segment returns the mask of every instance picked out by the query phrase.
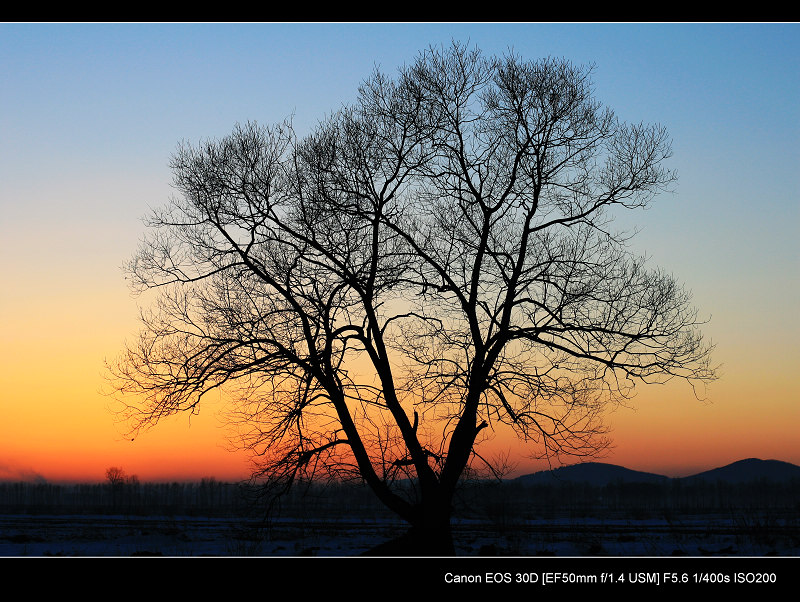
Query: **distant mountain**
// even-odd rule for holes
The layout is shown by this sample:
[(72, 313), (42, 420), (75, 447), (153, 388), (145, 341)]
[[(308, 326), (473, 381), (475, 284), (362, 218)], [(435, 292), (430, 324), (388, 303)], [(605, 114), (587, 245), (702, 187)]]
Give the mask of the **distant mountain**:
[(774, 460), (746, 459), (728, 465), (683, 478), (673, 479), (662, 475), (632, 470), (617, 465), (595, 462), (582, 463), (534, 473), (518, 477), (515, 481), (527, 485), (549, 485), (563, 483), (583, 483), (593, 486), (603, 486), (614, 483), (647, 483), (662, 484), (676, 479), (687, 483), (703, 480), (709, 482), (719, 481), (737, 484), (763, 479), (779, 482), (800, 479), (800, 466), (785, 462)]
[(568, 483), (584, 483), (594, 486), (604, 486), (610, 483), (624, 482), (655, 483), (663, 483), (670, 481), (668, 477), (651, 473), (636, 471), (612, 464), (593, 462), (587, 462), (526, 475), (519, 477), (516, 481), (529, 485)]
[(687, 477), (681, 480), (688, 482), (704, 480), (708, 482), (714, 482), (719, 481), (736, 484), (763, 479), (773, 481), (786, 481), (794, 479), (800, 479), (800, 466), (777, 460), (763, 460), (752, 458), (738, 461), (728, 465)]

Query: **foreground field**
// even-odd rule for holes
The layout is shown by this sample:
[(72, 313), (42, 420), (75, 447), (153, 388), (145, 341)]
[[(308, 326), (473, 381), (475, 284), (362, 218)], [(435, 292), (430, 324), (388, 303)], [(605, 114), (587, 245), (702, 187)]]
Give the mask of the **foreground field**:
[[(267, 526), (255, 521), (232, 518), (175, 516), (169, 517), (96, 515), (19, 515), (0, 515), (0, 556), (133, 556), (137, 555), (186, 556), (353, 556), (362, 554), (372, 547), (403, 532), (403, 524), (389, 520), (339, 519), (321, 521), (301, 518), (277, 520)], [(458, 555), (538, 556), (688, 556), (729, 555), (762, 556), (767, 555), (800, 556), (800, 536), (795, 519), (773, 517), (749, 518), (715, 515), (639, 520), (624, 518), (572, 518), (529, 520), (501, 527), (488, 521), (457, 521), (454, 528)]]
[[(407, 527), (382, 507), (364, 487), (340, 486), (299, 490), (266, 513), (265, 501), (253, 488), (208, 479), (198, 483), (128, 483), (119, 488), (106, 485), (0, 484), (0, 556), (355, 556), (402, 534)], [(713, 483), (611, 484), (596, 486), (582, 484), (536, 485), (475, 483), (463, 489), (452, 521), (456, 553), (462, 556), (787, 556), (800, 557), (800, 482), (776, 484), (763, 481), (744, 485)]]

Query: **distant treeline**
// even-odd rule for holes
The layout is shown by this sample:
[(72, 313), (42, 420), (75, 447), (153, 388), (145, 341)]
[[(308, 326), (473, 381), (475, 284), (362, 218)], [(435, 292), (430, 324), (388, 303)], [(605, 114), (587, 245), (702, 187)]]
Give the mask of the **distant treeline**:
[(464, 489), (461, 506), (464, 514), (471, 514), (470, 508), (477, 510), (484, 508), (493, 513), (500, 511), (522, 518), (536, 518), (567, 514), (587, 516), (615, 512), (630, 515), (640, 514), (650, 516), (673, 512), (684, 513), (701, 513), (726, 512), (748, 509), (800, 512), (800, 480), (780, 482), (761, 480), (738, 484), (727, 483), (722, 481), (699, 481), (689, 482), (676, 479), (660, 483), (616, 482), (601, 486), (575, 482), (531, 485), (513, 481)]
[[(621, 482), (600, 486), (572, 482), (530, 485), (512, 481), (465, 483), (456, 499), (455, 517), (478, 519), (493, 518), (499, 513), (525, 520), (565, 514), (589, 516), (617, 512), (628, 514), (658, 515), (668, 512), (698, 513), (753, 509), (800, 512), (800, 480), (784, 482), (758, 481), (742, 484), (698, 481), (690, 483), (674, 480), (662, 484)], [(239, 516), (265, 513), (267, 499), (259, 495), (260, 490), (248, 484), (221, 482), (209, 477), (198, 482), (142, 483), (132, 479), (122, 483), (76, 484), (72, 485), (22, 482), (0, 482), (0, 514), (118, 514), (212, 516)], [(273, 515), (326, 517), (391, 515), (365, 486), (347, 484), (299, 487), (272, 507)]]
[(231, 514), (240, 514), (252, 505), (252, 500), (244, 486), (234, 483), (220, 482), (210, 477), (199, 482), (143, 483), (134, 480), (122, 483), (74, 484), (60, 484), (17, 482), (0, 483), (0, 513), (16, 514), (21, 513), (39, 514), (48, 513), (91, 514), (145, 514), (221, 516)]
[(62, 484), (19, 482), (0, 482), (0, 514), (102, 514), (228, 517), (258, 517), (303, 516), (319, 518), (334, 518), (345, 515), (365, 517), (395, 516), (380, 503), (366, 486), (351, 483), (331, 484), (297, 484), (289, 494), (277, 497), (270, 496), (269, 491), (257, 483), (244, 482), (238, 483), (222, 482), (209, 477), (198, 482), (141, 483), (135, 477), (112, 483), (78, 484)]

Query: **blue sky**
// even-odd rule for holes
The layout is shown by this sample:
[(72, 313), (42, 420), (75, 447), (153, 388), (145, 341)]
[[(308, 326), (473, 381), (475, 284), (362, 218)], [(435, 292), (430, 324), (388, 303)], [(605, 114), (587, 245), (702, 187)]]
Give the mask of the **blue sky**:
[[(170, 196), (168, 160), (179, 142), (226, 135), (238, 121), (273, 123), (292, 115), (299, 134), (355, 96), (358, 84), (377, 65), (390, 74), (427, 46), (466, 40), (488, 54), (501, 54), (510, 48), (523, 57), (563, 56), (577, 63), (593, 63), (597, 97), (626, 121), (662, 122), (673, 137), (674, 155), (670, 165), (680, 175), (675, 194), (660, 197), (651, 210), (623, 218), (620, 223), (642, 229), (633, 246), (686, 283), (703, 315), (712, 316), (707, 332), (716, 342), (725, 377), (712, 397), (718, 412), (800, 422), (799, 393), (790, 377), (800, 358), (800, 212), (800, 27), (796, 24), (0, 24), (0, 274), (3, 279), (0, 320), (6, 341), (53, 337), (85, 345), (86, 379), (97, 378), (104, 356), (113, 356), (131, 330), (136, 311), (123, 282), (120, 266), (133, 253), (143, 229), (139, 218)], [(16, 382), (12, 367), (6, 362), (0, 385)], [(52, 364), (71, 348), (65, 343), (47, 356)], [(752, 398), (726, 406), (724, 400), (744, 391)], [(93, 401), (84, 411), (94, 413), (101, 404)], [(0, 401), (0, 424), (5, 406), (16, 401)], [(757, 448), (747, 455), (767, 455)]]

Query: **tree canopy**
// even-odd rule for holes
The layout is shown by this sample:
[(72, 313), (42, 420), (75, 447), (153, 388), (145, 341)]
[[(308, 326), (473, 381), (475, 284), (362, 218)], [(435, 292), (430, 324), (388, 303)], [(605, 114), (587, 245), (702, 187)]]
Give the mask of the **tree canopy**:
[(262, 475), (285, 487), (298, 478), (362, 478), (383, 502), (421, 532), (448, 524), (453, 492), (466, 469), (481, 461), (480, 439), (505, 424), (539, 453), (589, 455), (604, 447), (603, 408), (631, 397), (637, 385), (680, 378), (699, 385), (714, 379), (710, 353), (689, 295), (672, 276), (651, 268), (629, 249), (627, 235), (613, 228), (613, 211), (642, 208), (673, 184), (676, 175), (663, 165), (672, 153), (668, 133), (659, 125), (625, 123), (593, 97), (590, 68), (551, 58), (528, 62), (513, 54), (493, 58), (455, 42), (450, 48), (430, 48), (392, 78), (378, 71), (361, 84), (356, 101), (325, 119), (308, 135), (298, 137), (289, 121), (267, 127), (247, 122), (222, 139), (181, 145), (172, 159), (176, 197), (149, 218), (150, 234), (127, 268), (135, 290), (158, 289), (157, 297), (142, 317), (142, 334), (112, 368), (118, 391), (135, 394), (130, 407), (137, 428), (176, 412), (196, 410), (206, 393), (223, 387), (235, 402), (232, 418), (241, 428), (242, 442), (258, 456)]

